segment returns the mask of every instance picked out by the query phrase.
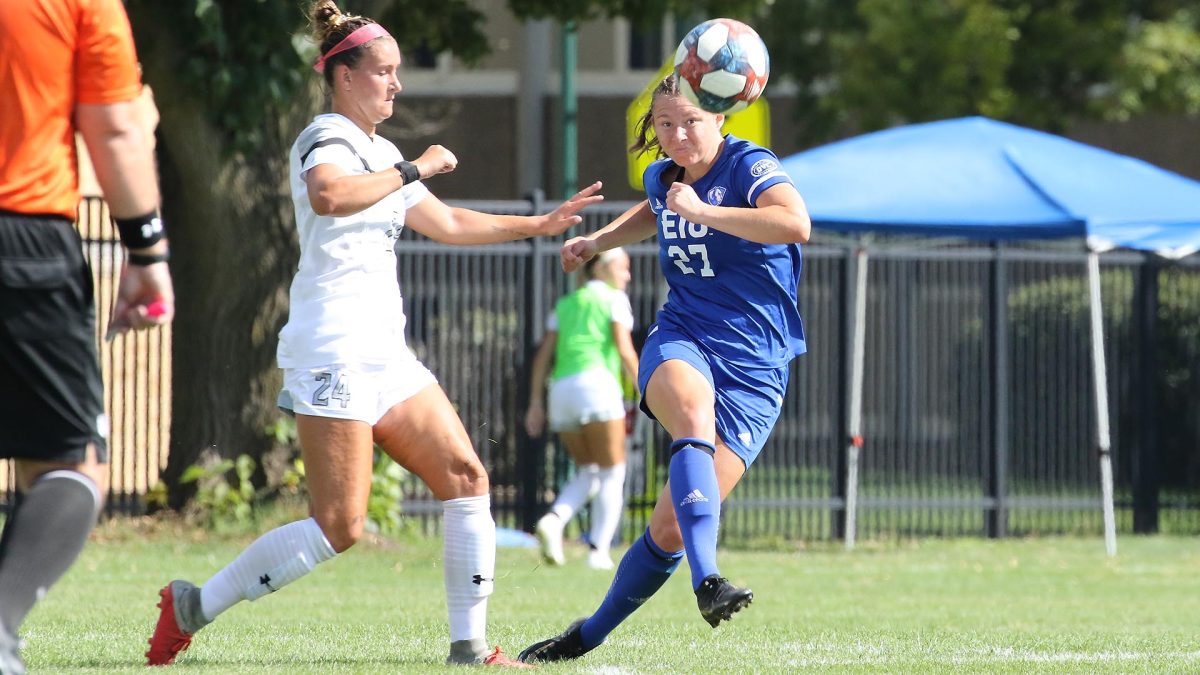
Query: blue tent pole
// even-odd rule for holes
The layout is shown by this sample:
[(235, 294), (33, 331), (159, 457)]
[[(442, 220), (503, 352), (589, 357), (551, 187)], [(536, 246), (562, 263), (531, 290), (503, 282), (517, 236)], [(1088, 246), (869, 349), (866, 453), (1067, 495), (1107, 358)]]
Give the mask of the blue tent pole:
[(845, 545), (846, 550), (853, 550), (856, 539), (857, 505), (860, 454), (863, 443), (862, 432), (862, 401), (865, 364), (865, 323), (868, 271), (868, 253), (865, 245), (860, 243), (856, 253), (856, 281), (855, 285), (853, 341), (851, 362), (850, 403), (848, 419), (847, 442)]
[(1115, 556), (1117, 552), (1110, 436), (1106, 365), (1103, 341), (1102, 310), (1098, 252), (1089, 249), (1087, 261), (1089, 292), (1093, 372), (1094, 377), (1098, 448), (1100, 467), (1105, 544), (1108, 557)]

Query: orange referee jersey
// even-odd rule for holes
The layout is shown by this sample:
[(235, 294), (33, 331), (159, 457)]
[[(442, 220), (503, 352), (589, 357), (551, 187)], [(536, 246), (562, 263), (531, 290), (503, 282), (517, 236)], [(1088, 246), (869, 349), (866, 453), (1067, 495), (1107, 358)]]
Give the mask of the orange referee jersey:
[(0, 210), (34, 214), (59, 214), (73, 220), (80, 200), (73, 114), (76, 104), (106, 104), (133, 100), (142, 91), (130, 25), (120, 0), (0, 0)]

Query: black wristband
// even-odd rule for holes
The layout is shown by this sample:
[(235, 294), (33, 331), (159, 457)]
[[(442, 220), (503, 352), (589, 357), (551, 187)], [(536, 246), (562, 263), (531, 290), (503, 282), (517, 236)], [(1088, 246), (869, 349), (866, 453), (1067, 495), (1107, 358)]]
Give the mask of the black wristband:
[(167, 262), (170, 257), (169, 252), (165, 252), (154, 254), (140, 254), (131, 252), (126, 255), (127, 262), (132, 265), (145, 266), (162, 262)]
[(141, 216), (126, 219), (114, 218), (122, 243), (128, 248), (135, 249), (148, 248), (164, 237), (164, 225), (155, 210)]
[(405, 184), (407, 185), (420, 180), (420, 172), (416, 165), (412, 162), (402, 160), (393, 166), (400, 172)]

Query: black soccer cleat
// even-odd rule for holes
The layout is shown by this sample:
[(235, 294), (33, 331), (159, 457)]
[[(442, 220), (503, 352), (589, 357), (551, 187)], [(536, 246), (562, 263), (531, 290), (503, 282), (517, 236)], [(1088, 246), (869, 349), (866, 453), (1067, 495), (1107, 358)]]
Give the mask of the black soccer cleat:
[(704, 579), (699, 588), (695, 591), (697, 598), (697, 603), (703, 618), (714, 628), (718, 626), (722, 620), (729, 621), (736, 612), (744, 608), (752, 602), (754, 596), (750, 589), (737, 587), (729, 582), (726, 578), (713, 575)]
[(579, 658), (594, 648), (584, 647), (581, 631), (581, 627), (586, 619), (580, 618), (570, 624), (566, 631), (556, 637), (540, 641), (524, 649), (518, 656), (518, 661), (528, 663), (563, 661)]

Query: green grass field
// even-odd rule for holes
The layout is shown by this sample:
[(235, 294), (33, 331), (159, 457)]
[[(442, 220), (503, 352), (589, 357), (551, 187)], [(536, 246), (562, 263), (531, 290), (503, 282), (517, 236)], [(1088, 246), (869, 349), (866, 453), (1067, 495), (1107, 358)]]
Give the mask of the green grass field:
[[(685, 566), (660, 593), (611, 636), (608, 643), (575, 663), (543, 667), (543, 671), (591, 673), (823, 672), (1128, 673), (1200, 672), (1200, 542), (1194, 538), (1121, 538), (1118, 558), (1106, 560), (1099, 539), (965, 540), (867, 544), (851, 554), (833, 547), (783, 552), (722, 552), (722, 572), (756, 591), (756, 603), (714, 632), (698, 617)], [(413, 539), (407, 542), (362, 544), (273, 596), (236, 606), (203, 631), (173, 669), (182, 673), (387, 673), (463, 672), (442, 665), (448, 644), (438, 540)], [(203, 581), (239, 552), (248, 539), (211, 538), (187, 527), (122, 520), (104, 523), (79, 562), (34, 611), (24, 626), (25, 658), (32, 672), (144, 673), (142, 655), (156, 616), (156, 590), (173, 576)], [(490, 611), (490, 639), (512, 654), (595, 608), (607, 587), (610, 574), (590, 571), (582, 563), (583, 550), (574, 551), (574, 563), (560, 569), (542, 566), (533, 550), (501, 549)]]

